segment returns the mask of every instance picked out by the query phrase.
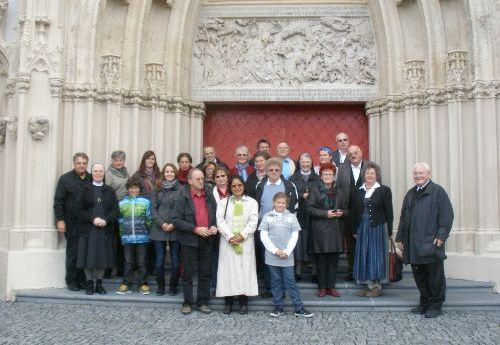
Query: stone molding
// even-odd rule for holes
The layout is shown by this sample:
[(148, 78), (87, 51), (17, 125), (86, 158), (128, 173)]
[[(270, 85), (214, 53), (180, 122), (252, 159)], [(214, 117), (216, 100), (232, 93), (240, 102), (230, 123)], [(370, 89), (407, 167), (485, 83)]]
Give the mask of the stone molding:
[(365, 107), (367, 116), (379, 116), (388, 112), (393, 112), (402, 111), (406, 108), (413, 107), (423, 107), (432, 105), (443, 104), (449, 102), (464, 101), (481, 98), (500, 98), (500, 80), (480, 81), (479, 80), (471, 83), (463, 84), (456, 84), (448, 85), (443, 88), (427, 88), (423, 90), (412, 91), (397, 95), (390, 95), (368, 102)]
[(4, 16), (8, 8), (8, 0), (0, 0), (0, 23), (2, 23)]
[(367, 7), (359, 5), (309, 6), (291, 5), (203, 7), (199, 19), (194, 41), (191, 80), (193, 98), (206, 101), (218, 101), (331, 100), (348, 100), (359, 101), (371, 99), (377, 95), (377, 68), (374, 32)]
[[(139, 90), (129, 90), (110, 88), (98, 88), (89, 84), (66, 84), (62, 86), (58, 84), (56, 90), (61, 87), (63, 100), (67, 102), (83, 101), (98, 102), (104, 102), (108, 101), (130, 106), (138, 106), (148, 108), (154, 107), (163, 109), (167, 111), (198, 114), (205, 113), (205, 106), (203, 102), (197, 102), (186, 98), (168, 96), (163, 94), (153, 94)], [(62, 80), (56, 78), (58, 82)]]

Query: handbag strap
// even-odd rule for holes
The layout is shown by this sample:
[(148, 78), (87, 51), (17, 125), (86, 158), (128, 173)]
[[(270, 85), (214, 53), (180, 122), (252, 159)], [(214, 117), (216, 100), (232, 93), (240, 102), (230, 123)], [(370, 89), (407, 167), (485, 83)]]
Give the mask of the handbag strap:
[(222, 218), (226, 219), (227, 210), (229, 202), (230, 197), (231, 196), (227, 197), (227, 200), (224, 213), (224, 217)]
[(396, 249), (395, 246), (394, 241), (391, 237), (390, 242), (390, 253), (396, 253)]

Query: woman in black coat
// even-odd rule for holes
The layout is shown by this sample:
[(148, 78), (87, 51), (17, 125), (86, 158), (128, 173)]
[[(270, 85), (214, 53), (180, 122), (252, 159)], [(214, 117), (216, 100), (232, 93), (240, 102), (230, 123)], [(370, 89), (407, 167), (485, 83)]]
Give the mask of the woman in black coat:
[(178, 238), (178, 234), (172, 222), (172, 212), (175, 202), (178, 198), (182, 187), (177, 179), (178, 170), (175, 165), (171, 163), (167, 163), (163, 168), (163, 179), (160, 190), (156, 194), (153, 204), (153, 219), (154, 221), (150, 237), (154, 244), (155, 250), (155, 271), (158, 285), (157, 292), (158, 296), (164, 295), (165, 291), (165, 259), (167, 242), (170, 249), (171, 271), (168, 294), (172, 296), (177, 294), (177, 288), (179, 277), (180, 255), (180, 243)]
[(340, 293), (335, 288), (336, 274), (339, 254), (343, 252), (343, 222), (342, 217), (347, 214), (347, 197), (343, 195), (342, 190), (336, 189), (335, 180), (336, 166), (330, 163), (320, 164), (320, 174), (321, 182), (318, 188), (313, 189), (310, 194), (307, 204), (307, 211), (310, 215), (311, 219), (311, 231), (312, 233), (310, 247), (312, 252), (315, 256), (317, 268), (318, 284), (318, 296), (323, 298), (326, 294), (335, 297), (340, 297)]
[(299, 160), (300, 169), (296, 170), (289, 180), (294, 183), (297, 190), (298, 198), (298, 202), (297, 217), (302, 229), (299, 233), (299, 238), (294, 251), (296, 280), (301, 280), (302, 263), (311, 261), (309, 256), (310, 228), (310, 217), (306, 210), (306, 202), (310, 192), (312, 190), (319, 187), (320, 181), (319, 177), (312, 168), (312, 157), (310, 153), (301, 153)]
[(388, 239), (392, 234), (393, 218), (392, 195), (390, 188), (380, 184), (381, 179), (380, 174), (380, 168), (374, 162), (366, 162), (361, 172), (364, 182), (360, 189), (357, 190), (352, 202), (353, 206), (352, 216), (353, 222), (354, 235), (357, 239), (356, 243), (353, 276), (359, 284), (366, 284), (366, 288), (356, 295), (363, 297), (377, 297), (381, 295), (381, 284), (388, 281)]
[[(119, 215), (119, 210), (118, 203), (115, 192), (111, 187), (103, 183), (105, 172), (104, 165), (95, 163), (92, 167), (92, 175), (93, 183), (85, 186), (81, 195), (79, 209), (80, 209), (78, 230), (79, 234), (77, 262), (77, 267), (84, 269), (87, 282), (86, 294), (90, 295), (94, 293), (105, 294), (106, 292), (102, 285), (102, 280), (105, 270), (114, 267), (113, 230), (113, 224), (117, 219)], [(94, 277), (96, 280), (95, 291), (94, 288)]]

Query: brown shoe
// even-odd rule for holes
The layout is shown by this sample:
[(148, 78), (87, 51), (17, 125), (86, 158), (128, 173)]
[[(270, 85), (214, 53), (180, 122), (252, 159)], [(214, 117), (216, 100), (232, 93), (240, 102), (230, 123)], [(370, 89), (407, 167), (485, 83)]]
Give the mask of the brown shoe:
[(198, 307), (198, 309), (199, 311), (205, 314), (209, 314), (213, 311), (209, 308), (209, 306), (205, 304), (203, 304)]
[(329, 295), (333, 297), (341, 297), (341, 295), (337, 290), (333, 288), (334, 289), (326, 289), (326, 294)]
[(361, 290), (355, 293), (356, 296), (363, 297), (367, 297), (366, 294), (371, 291), (371, 290), (366, 287)]
[(380, 288), (374, 288), (366, 293), (366, 297), (378, 297), (382, 295), (382, 292)]
[(317, 295), (319, 297), (325, 297), (327, 293), (326, 294), (326, 289), (319, 289)]
[(184, 303), (181, 308), (180, 310), (183, 315), (187, 315), (191, 313), (192, 311), (192, 307), (188, 304)]

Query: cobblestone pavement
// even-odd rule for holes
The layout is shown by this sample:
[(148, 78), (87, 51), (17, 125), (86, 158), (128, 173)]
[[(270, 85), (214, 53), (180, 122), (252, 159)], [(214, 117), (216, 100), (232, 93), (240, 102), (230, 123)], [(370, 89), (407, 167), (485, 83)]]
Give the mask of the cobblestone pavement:
[(251, 312), (244, 317), (234, 313), (226, 317), (218, 310), (207, 316), (196, 311), (185, 317), (176, 309), (146, 308), (140, 307), (23, 303), (0, 303), (0, 344), (111, 344), (208, 344), (212, 345), (227, 344), (233, 345), (246, 344), (378, 344), (419, 344), (426, 345), (457, 344), (461, 345), (478, 344), (498, 345), (500, 341), (500, 312), (447, 312), (442, 317), (432, 320), (404, 312), (363, 312), (317, 313), (313, 319), (299, 319), (288, 312), (285, 316), (275, 319), (262, 312)]

